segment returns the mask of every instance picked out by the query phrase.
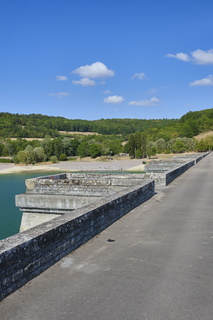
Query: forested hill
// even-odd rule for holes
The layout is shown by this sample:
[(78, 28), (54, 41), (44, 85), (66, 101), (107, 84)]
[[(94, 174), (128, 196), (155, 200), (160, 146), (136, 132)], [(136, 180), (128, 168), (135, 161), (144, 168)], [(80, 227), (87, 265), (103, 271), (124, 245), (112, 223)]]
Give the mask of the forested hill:
[(95, 132), (106, 135), (115, 134), (127, 135), (131, 133), (142, 132), (151, 128), (157, 128), (159, 129), (177, 123), (177, 119), (167, 120), (169, 119), (156, 120), (134, 119), (108, 119), (92, 120), (94, 121), (75, 119), (75, 120), (38, 114), (32, 114), (26, 115), (22, 114), (0, 113), (0, 137), (43, 137), (48, 134), (53, 137), (59, 136), (59, 131), (89, 132)]
[(129, 134), (139, 132), (145, 132), (153, 138), (157, 138), (162, 137), (166, 139), (173, 137), (192, 137), (203, 131), (213, 129), (213, 109), (200, 110), (202, 111), (188, 112), (179, 119), (159, 119), (155, 120), (137, 119), (104, 119), (89, 121), (90, 120), (68, 119), (61, 117), (56, 117), (38, 114), (31, 114), (27, 115), (23, 114), (0, 113), (0, 137), (5, 138), (15, 137), (24, 138), (42, 138), (48, 135), (52, 137), (57, 137), (60, 135), (59, 131), (93, 132), (106, 135), (117, 134), (127, 137)]

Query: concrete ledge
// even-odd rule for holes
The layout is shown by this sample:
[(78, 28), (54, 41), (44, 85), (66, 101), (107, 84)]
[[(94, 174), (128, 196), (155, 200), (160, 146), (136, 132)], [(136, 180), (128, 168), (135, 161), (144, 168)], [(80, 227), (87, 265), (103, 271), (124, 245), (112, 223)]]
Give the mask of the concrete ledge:
[(145, 178), (150, 179), (154, 179), (155, 181), (155, 185), (158, 186), (166, 186), (183, 173), (194, 165), (195, 165), (206, 156), (210, 153), (208, 151), (207, 153), (203, 153), (193, 154), (185, 156), (177, 156), (174, 160), (166, 161), (159, 161), (153, 162), (145, 167), (146, 171)]
[(189, 162), (188, 162), (177, 168), (170, 171), (165, 174), (165, 184), (167, 185), (173, 181), (175, 179), (182, 174), (187, 170), (193, 166), (194, 166), (196, 162), (194, 160)]
[(40, 211), (44, 213), (47, 212), (55, 213), (59, 213), (63, 214), (65, 211), (74, 210), (101, 199), (100, 197), (84, 196), (61, 195), (45, 194), (21, 194), (15, 196), (15, 200), (16, 206), (21, 208), (21, 211)]
[(126, 188), (141, 182), (144, 178), (144, 174), (110, 174), (70, 173), (65, 173), (61, 174), (51, 176), (41, 177), (26, 180), (26, 194), (44, 194), (65, 195), (89, 197), (94, 197), (95, 196), (100, 197), (104, 197), (120, 191)]
[(131, 210), (145, 201), (154, 195), (154, 181), (150, 181), (143, 185), (139, 185), (126, 189), (107, 198), (107, 200), (101, 200), (97, 202), (76, 210), (71, 215), (67, 213), (50, 221), (16, 235), (0, 241), (0, 300), (19, 288), (65, 256), (83, 244), (102, 231)]

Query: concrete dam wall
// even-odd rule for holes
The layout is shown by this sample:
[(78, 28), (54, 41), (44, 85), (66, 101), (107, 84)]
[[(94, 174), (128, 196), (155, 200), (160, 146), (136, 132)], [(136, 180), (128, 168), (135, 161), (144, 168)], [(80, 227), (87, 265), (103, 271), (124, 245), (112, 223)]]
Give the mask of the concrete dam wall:
[[(132, 178), (132, 184), (127, 181), (122, 180), (123, 187), (119, 191), (115, 188), (116, 192), (110, 191), (106, 197), (97, 196), (95, 201), (75, 210), (69, 208), (61, 212), (59, 216), (44, 223), (36, 226), (18, 234), (0, 241), (0, 300), (19, 288), (52, 265), (102, 231), (131, 210), (153, 196), (155, 192), (154, 181), (142, 179), (139, 183)], [(28, 205), (27, 212), (30, 216), (30, 210), (39, 210), (34, 208), (38, 199), (39, 194), (29, 193), (38, 187), (37, 183), (46, 183), (50, 180), (62, 185), (58, 175), (27, 182), (28, 187), (31, 186), (22, 199), (20, 194), (17, 198), (17, 204)], [(54, 196), (51, 192), (48, 194), (42, 195), (39, 204), (41, 212), (34, 213), (38, 215), (47, 210), (43, 196), (51, 202)], [(109, 184), (116, 183), (112, 178)], [(54, 204), (52, 206), (52, 211), (55, 212)], [(66, 197), (73, 198), (70, 194)], [(46, 212), (46, 216), (50, 215)], [(26, 196), (29, 195), (29, 200)], [(52, 203), (57, 204), (57, 201)]]
[[(164, 167), (156, 161), (152, 171), (147, 170), (146, 174), (72, 174), (68, 173), (26, 180), (26, 194), (16, 196), (16, 203), (23, 211), (23, 224), (28, 230), (0, 241), (0, 300), (19, 288), (55, 263), (102, 231), (134, 208), (147, 200), (155, 194), (155, 185), (165, 186), (208, 154), (194, 154), (191, 158), (177, 159), (173, 162), (164, 163)], [(43, 224), (35, 225), (44, 221)]]

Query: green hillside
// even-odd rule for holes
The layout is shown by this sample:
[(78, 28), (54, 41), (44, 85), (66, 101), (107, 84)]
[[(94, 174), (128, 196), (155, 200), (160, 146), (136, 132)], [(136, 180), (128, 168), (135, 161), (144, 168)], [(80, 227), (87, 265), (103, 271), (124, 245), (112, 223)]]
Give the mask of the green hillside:
[[(33, 163), (49, 160), (54, 157), (54, 161), (58, 160), (65, 160), (69, 157), (77, 156), (81, 157), (85, 157), (89, 156), (95, 158), (99, 156), (104, 156), (108, 157), (121, 153), (127, 153), (134, 158), (139, 158), (153, 155), (157, 153), (168, 153), (173, 152), (177, 153), (187, 151), (205, 151), (213, 148), (213, 136), (206, 137), (197, 141), (193, 137), (204, 132), (209, 131), (213, 129), (213, 109), (206, 109), (200, 111), (192, 112), (188, 112), (179, 119), (104, 119), (89, 121), (90, 120), (69, 119), (38, 114), (22, 114), (0, 113), (0, 156), (12, 156), (14, 162)], [(71, 134), (68, 132), (90, 132), (99, 133), (99, 135), (83, 135)], [(36, 138), (42, 138), (41, 141)], [(32, 141), (27, 141), (31, 138)]]
[(140, 132), (154, 128), (158, 130), (165, 127), (178, 123), (177, 119), (148, 120), (144, 119), (104, 119), (89, 121), (90, 120), (69, 119), (38, 114), (32, 114), (26, 115), (22, 114), (0, 113), (0, 137), (38, 137), (36, 138), (43, 137), (48, 134), (52, 137), (56, 137), (59, 136), (59, 131), (91, 132), (95, 132), (106, 135), (115, 134), (127, 135), (131, 133)]
[(155, 120), (137, 119), (104, 119), (89, 121), (90, 120), (68, 119), (61, 117), (56, 117), (38, 114), (30, 114), (28, 115), (22, 114), (0, 113), (0, 137), (9, 138), (13, 137), (22, 138), (42, 138), (48, 135), (52, 137), (56, 137), (60, 136), (59, 131), (90, 132), (96, 132), (100, 134), (107, 135), (118, 134), (123, 136), (127, 136), (132, 133), (141, 132), (145, 132), (155, 138), (163, 137), (167, 140), (173, 136), (186, 137), (190, 138), (206, 130), (211, 130), (213, 127), (213, 109), (200, 110), (202, 111), (188, 112), (179, 119), (159, 119)]

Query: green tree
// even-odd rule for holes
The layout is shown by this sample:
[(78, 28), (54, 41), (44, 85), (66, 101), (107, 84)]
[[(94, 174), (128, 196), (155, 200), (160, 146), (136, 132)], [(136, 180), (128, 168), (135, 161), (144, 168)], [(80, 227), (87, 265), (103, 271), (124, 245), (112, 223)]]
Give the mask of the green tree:
[(26, 164), (32, 164), (36, 162), (35, 157), (35, 155), (33, 151), (33, 147), (30, 145), (29, 145), (25, 148), (24, 152), (25, 150), (26, 156)]
[(97, 158), (95, 157), (101, 156), (101, 146), (97, 144), (91, 144), (89, 147), (89, 155), (93, 158)]
[(27, 162), (27, 153), (23, 150), (22, 150), (18, 152), (17, 157), (19, 163), (21, 163), (26, 164)]
[(77, 155), (81, 157), (79, 158), (87, 157), (89, 154), (89, 145), (86, 141), (82, 141), (84, 142), (80, 143), (77, 149)]
[(34, 161), (37, 162), (42, 162), (46, 161), (47, 157), (44, 151), (44, 148), (42, 147), (36, 147), (33, 149), (34, 157)]
[(138, 149), (137, 149), (135, 153), (135, 157), (138, 159), (142, 158), (142, 151)]
[(157, 153), (163, 153), (166, 149), (166, 143), (165, 139), (161, 138), (157, 139), (159, 140), (156, 140)]
[(136, 154), (137, 147), (136, 138), (134, 134), (130, 134), (128, 142), (128, 146), (129, 156), (135, 158)]
[(176, 153), (180, 153), (185, 151), (186, 149), (183, 141), (181, 141), (183, 140), (178, 138), (172, 143), (171, 150), (172, 152)]
[(157, 151), (157, 147), (155, 142), (151, 141), (150, 141), (147, 143), (146, 154), (149, 159), (150, 157), (156, 155)]
[(4, 144), (0, 143), (0, 156), (3, 156)]

